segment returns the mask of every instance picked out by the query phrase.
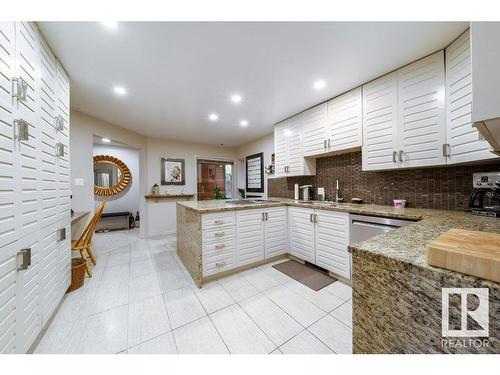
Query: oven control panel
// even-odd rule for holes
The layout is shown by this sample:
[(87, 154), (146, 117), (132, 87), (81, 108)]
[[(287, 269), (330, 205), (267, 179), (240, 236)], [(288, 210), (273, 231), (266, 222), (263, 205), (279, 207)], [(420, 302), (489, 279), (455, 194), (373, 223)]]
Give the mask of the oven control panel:
[[(480, 172), (478, 173), (473, 173), (473, 188), (500, 188), (500, 172)], [(499, 184), (496, 183), (498, 182)]]

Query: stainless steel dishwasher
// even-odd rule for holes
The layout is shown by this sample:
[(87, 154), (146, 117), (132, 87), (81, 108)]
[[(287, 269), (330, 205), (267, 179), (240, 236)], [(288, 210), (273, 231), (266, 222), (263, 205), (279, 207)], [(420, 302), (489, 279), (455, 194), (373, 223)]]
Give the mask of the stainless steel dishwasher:
[(349, 243), (352, 244), (367, 240), (377, 235), (382, 234), (409, 224), (413, 223), (414, 221), (394, 219), (390, 218), (379, 217), (360, 215), (356, 215), (350, 214), (350, 230)]

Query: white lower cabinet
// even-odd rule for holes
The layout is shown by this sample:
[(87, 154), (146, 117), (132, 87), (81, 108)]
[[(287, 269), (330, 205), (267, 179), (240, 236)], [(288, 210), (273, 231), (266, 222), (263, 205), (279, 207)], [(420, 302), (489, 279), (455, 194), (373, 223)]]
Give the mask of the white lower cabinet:
[(265, 216), (265, 224), (264, 228), (265, 236), (265, 242), (264, 246), (265, 250), (265, 258), (270, 258), (278, 255), (287, 253), (288, 249), (287, 211), (287, 207), (277, 207), (275, 208), (269, 208), (264, 210)]
[(347, 248), (349, 241), (349, 217), (347, 213), (296, 207), (289, 207), (290, 252), (293, 256), (317, 265), (342, 277), (350, 278), (351, 266), (350, 254), (348, 253)]
[(256, 262), (264, 259), (264, 230), (265, 214), (263, 210), (259, 209), (253, 209), (249, 210), (244, 210), (236, 212), (236, 220), (238, 264), (240, 266)]
[(316, 210), (315, 215), (315, 234), (316, 256), (316, 265), (317, 265), (343, 277), (350, 278), (351, 259), (347, 249), (349, 242), (349, 215), (345, 213), (330, 211)]
[(276, 207), (263, 209), (253, 209), (220, 213), (206, 214), (202, 215), (202, 271), (203, 277), (212, 275), (238, 267), (253, 263), (288, 252), (287, 215), (287, 207)]
[(314, 210), (305, 208), (293, 207), (289, 207), (289, 213), (290, 253), (294, 256), (312, 263), (315, 263), (315, 240), (314, 236), (315, 234), (313, 217), (314, 213)]

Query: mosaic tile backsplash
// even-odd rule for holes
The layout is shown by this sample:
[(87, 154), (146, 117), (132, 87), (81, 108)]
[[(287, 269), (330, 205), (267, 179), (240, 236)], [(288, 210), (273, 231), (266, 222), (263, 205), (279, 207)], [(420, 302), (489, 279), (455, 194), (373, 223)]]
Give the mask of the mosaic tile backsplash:
[(338, 179), (340, 184), (340, 193), (344, 200), (349, 200), (354, 197), (361, 198), (366, 203), (392, 205), (393, 199), (407, 199), (407, 207), (443, 209), (448, 210), (463, 210), (467, 208), (469, 198), (472, 192), (472, 174), (476, 172), (496, 171), (500, 170), (500, 160), (477, 165), (457, 166), (371, 172), (362, 172), (361, 161), (361, 151), (346, 154), (331, 156), (317, 159), (316, 163), (317, 175), (313, 176), (268, 179), (268, 196), (275, 197), (294, 198), (294, 184), (313, 184), (316, 193), (316, 187), (325, 187), (326, 200), (333, 200), (335, 196), (335, 180)]

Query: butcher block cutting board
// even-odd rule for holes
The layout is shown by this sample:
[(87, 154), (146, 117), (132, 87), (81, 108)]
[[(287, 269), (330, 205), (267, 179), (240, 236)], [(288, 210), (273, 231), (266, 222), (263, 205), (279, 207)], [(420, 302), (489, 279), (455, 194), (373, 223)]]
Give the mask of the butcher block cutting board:
[(500, 234), (460, 229), (451, 229), (441, 235), (430, 243), (427, 247), (427, 260), (429, 265), (435, 266), (494, 281), (500, 283)]

